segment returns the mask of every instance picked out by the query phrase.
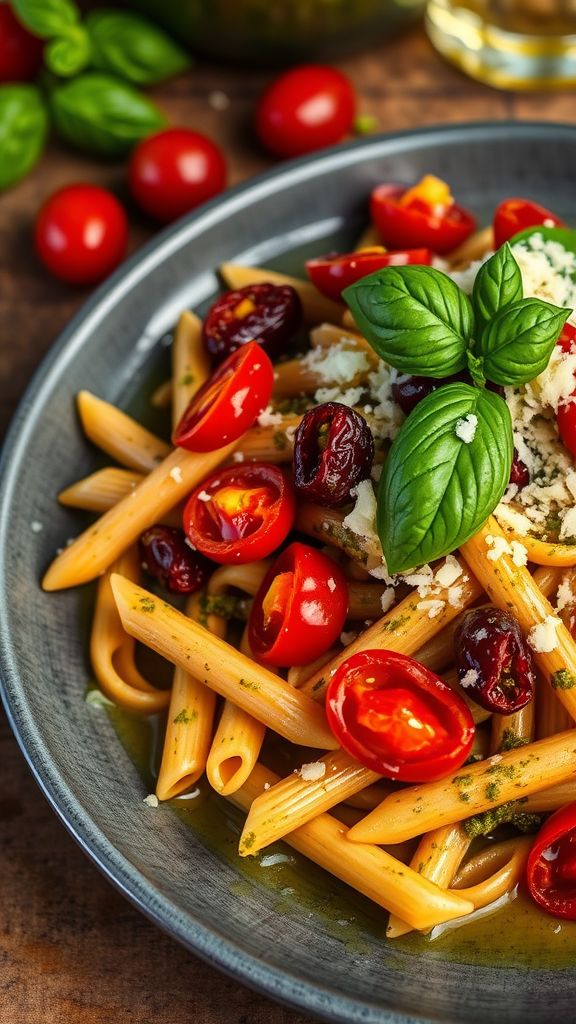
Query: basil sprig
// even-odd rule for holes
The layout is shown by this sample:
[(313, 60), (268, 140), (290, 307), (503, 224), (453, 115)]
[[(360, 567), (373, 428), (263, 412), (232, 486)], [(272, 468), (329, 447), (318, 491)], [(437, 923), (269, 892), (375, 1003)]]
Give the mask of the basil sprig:
[(380, 357), (402, 372), (435, 378), (447, 377), (467, 367), (476, 387), (461, 382), (440, 387), (416, 406), (403, 425), (390, 450), (381, 479), (378, 497), (377, 527), (390, 573), (402, 572), (448, 553), (472, 537), (500, 501), (509, 481), (513, 451), (512, 423), (507, 405), (497, 393), (482, 390), (487, 380), (499, 385), (520, 386), (544, 371), (569, 312), (535, 298), (523, 298), (521, 273), (507, 242), (479, 270), (470, 300), (447, 275), (429, 266), (388, 267), (360, 280), (342, 292), (358, 326)]
[(48, 118), (41, 94), (35, 86), (28, 84), (11, 84), (0, 87), (0, 191), (14, 184), (27, 174), (38, 159), (42, 150), (48, 129)]
[(158, 27), (143, 17), (123, 11), (105, 9), (91, 12), (86, 19), (86, 26), (92, 45), (92, 63), (97, 69), (113, 73), (136, 85), (153, 85), (186, 70), (192, 63), (186, 52)]

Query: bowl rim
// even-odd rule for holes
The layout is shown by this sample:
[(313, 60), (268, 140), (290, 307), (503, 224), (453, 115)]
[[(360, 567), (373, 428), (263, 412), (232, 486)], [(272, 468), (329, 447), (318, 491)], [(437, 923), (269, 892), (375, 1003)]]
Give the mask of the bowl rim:
[(293, 973), (264, 963), (230, 939), (215, 932), (189, 912), (183, 915), (172, 901), (162, 893), (108, 841), (99, 826), (60, 777), (57, 765), (48, 753), (27, 704), (15, 654), (11, 646), (5, 610), (9, 593), (2, 554), (7, 544), (6, 523), (17, 471), (30, 440), (26, 424), (34, 417), (92, 329), (111, 303), (117, 304), (139, 279), (187, 241), (188, 234), (209, 228), (225, 212), (232, 214), (240, 207), (304, 179), (312, 165), (321, 173), (336, 165), (340, 168), (356, 162), (358, 150), (383, 159), (391, 149), (396, 154), (420, 147), (424, 139), (441, 145), (485, 141), (489, 143), (511, 137), (536, 141), (562, 138), (576, 142), (576, 125), (562, 122), (506, 121), (431, 126), (371, 136), (289, 161), (240, 183), (163, 230), (127, 259), (81, 306), (36, 369), (20, 401), (5, 438), (0, 456), (0, 691), (8, 721), (36, 783), (67, 830), (100, 871), (148, 919), (195, 954), (239, 982), (300, 1011), (314, 1014), (317, 1018), (348, 1024), (421, 1024), (438, 1018), (408, 1016), (388, 1010), (366, 998), (360, 1002), (341, 995), (326, 985), (299, 980)]

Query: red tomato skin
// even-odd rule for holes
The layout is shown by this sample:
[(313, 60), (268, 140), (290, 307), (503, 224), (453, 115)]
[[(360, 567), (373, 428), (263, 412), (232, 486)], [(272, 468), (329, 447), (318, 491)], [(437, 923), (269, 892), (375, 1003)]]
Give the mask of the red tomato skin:
[(233, 352), (214, 372), (191, 400), (173, 434), (172, 440), (174, 445), (193, 452), (206, 452), (215, 450), (240, 438), (269, 403), (274, 385), (274, 369), (269, 357), (259, 344), (254, 341)]
[(355, 92), (349, 79), (337, 69), (327, 66), (310, 64), (294, 68), (282, 74), (271, 83), (262, 95), (257, 108), (255, 125), (257, 135), (267, 150), (280, 157), (295, 157), (339, 142), (351, 129), (354, 121), (356, 106)]
[(405, 187), (389, 184), (376, 186), (371, 195), (371, 217), (385, 245), (393, 249), (408, 249), (429, 248), (433, 253), (442, 254), (452, 251), (469, 237), (476, 227), (476, 221), (467, 210), (455, 203), (450, 207), (442, 217), (406, 206), (399, 205), (398, 201), (405, 192)]
[(93, 285), (103, 280), (120, 264), (125, 255), (128, 238), (128, 223), (123, 207), (112, 193), (97, 186), (86, 184), (74, 184), (63, 188), (54, 193), (45, 201), (38, 214), (35, 227), (35, 243), (38, 256), (44, 265), (52, 274), (68, 284), (79, 285)]
[(496, 209), (493, 220), (494, 240), (494, 247), (498, 248), (515, 235), (524, 230), (531, 227), (541, 225), (548, 221), (552, 222), (551, 226), (565, 227), (565, 222), (544, 207), (530, 200), (518, 198), (507, 198)]
[[(354, 655), (342, 663), (331, 680), (326, 695), (326, 709), (328, 724), (344, 749), (368, 768), (387, 778), (414, 783), (437, 780), (460, 768), (468, 758), (472, 747), (475, 729), (471, 713), (463, 700), (435, 674), (407, 656), (385, 650), (367, 650)], [(416, 694), (431, 702), (431, 707), (445, 719), (454, 742), (453, 749), (438, 756), (417, 760), (386, 760), (384, 753), (369, 748), (353, 731), (353, 725), (346, 720), (346, 688), (356, 672), (372, 676), (383, 668), (392, 674), (395, 680), (408, 680)]]
[[(183, 513), (183, 527), (193, 547), (218, 564), (243, 564), (267, 557), (284, 541), (293, 525), (296, 510), (295, 493), (290, 479), (279, 467), (265, 463), (249, 463), (223, 468), (204, 481), (189, 497)], [(207, 515), (206, 502), (198, 497), (202, 493), (212, 495), (219, 487), (231, 485), (251, 487), (266, 486), (274, 489), (276, 497), (260, 527), (251, 535), (235, 541), (214, 540), (206, 532)]]
[(9, 4), (5, 2), (0, 2), (0, 83), (29, 81), (35, 77), (42, 65), (44, 44), (42, 40), (33, 35), (18, 21)]
[(338, 256), (313, 259), (306, 262), (306, 268), (308, 276), (317, 289), (330, 298), (336, 301), (341, 301), (343, 290), (360, 279), (388, 266), (427, 265), (432, 264), (432, 253), (426, 248), (385, 252), (360, 252), (344, 254)]
[(545, 911), (553, 916), (576, 921), (576, 880), (572, 892), (554, 889), (552, 884), (556, 871), (562, 867), (563, 860), (561, 848), (554, 860), (547, 861), (542, 855), (550, 847), (564, 840), (573, 845), (573, 849), (569, 851), (572, 862), (576, 854), (576, 801), (553, 813), (545, 822), (536, 837), (528, 857), (526, 868), (526, 878), (528, 890), (532, 899)]
[[(576, 401), (570, 401), (558, 407), (557, 414), (557, 424), (560, 437), (564, 445), (572, 455), (576, 458)], [(557, 344), (567, 353), (576, 351), (576, 328), (567, 322), (564, 326)], [(576, 399), (576, 387), (571, 397)]]
[(216, 144), (204, 135), (185, 128), (170, 128), (154, 134), (141, 141), (132, 152), (129, 167), (129, 184), (134, 199), (145, 212), (161, 222), (166, 223), (182, 216), (223, 191), (227, 180), (227, 166), (222, 153)]
[[(287, 667), (309, 663), (324, 654), (339, 637), (346, 618), (348, 607), (348, 588), (344, 574), (336, 563), (318, 550), (300, 542), (292, 542), (269, 569), (254, 600), (248, 626), (248, 641), (258, 660), (265, 664)], [(280, 627), (273, 637), (266, 637), (262, 603), (274, 579), (283, 572), (294, 572), (294, 581)], [(314, 603), (314, 617), (322, 613), (322, 623), (312, 623), (307, 612)]]

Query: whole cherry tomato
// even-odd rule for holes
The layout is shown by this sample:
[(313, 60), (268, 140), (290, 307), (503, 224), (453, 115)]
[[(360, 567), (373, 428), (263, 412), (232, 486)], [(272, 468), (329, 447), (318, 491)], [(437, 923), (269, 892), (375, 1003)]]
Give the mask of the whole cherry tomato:
[(129, 182), (132, 195), (145, 212), (162, 222), (168, 222), (183, 215), (221, 192), (226, 186), (227, 170), (224, 158), (219, 148), (206, 136), (188, 129), (170, 128), (150, 136), (139, 143), (132, 152), (129, 168)]
[(295, 489), (300, 496), (316, 501), (327, 507), (336, 507), (350, 500), (350, 490), (369, 476), (374, 456), (374, 441), (367, 423), (356, 411), (341, 403), (329, 402), (314, 407), (306, 412), (295, 433), (293, 460)]
[(555, 812), (544, 824), (536, 837), (527, 861), (527, 883), (530, 896), (545, 911), (555, 917), (576, 920), (576, 803), (571, 803)]
[(327, 721), (344, 749), (368, 768), (383, 776), (405, 782), (423, 782), (441, 778), (459, 768), (469, 756), (474, 736), (474, 724), (470, 711), (462, 699), (431, 671), (409, 657), (386, 650), (367, 650), (354, 655), (342, 663), (331, 680), (326, 695)]
[(288, 285), (277, 285), (267, 282), (262, 282), (224, 293), (213, 304), (203, 322), (203, 342), (208, 352), (215, 361), (220, 361), (243, 344), (255, 340), (270, 353), (279, 354), (300, 327), (302, 320), (302, 307), (300, 298), (294, 288)]
[[(567, 402), (560, 405), (557, 411), (557, 422), (560, 438), (570, 453), (576, 457), (576, 379), (575, 381), (575, 389)], [(564, 352), (569, 353), (576, 351), (576, 329), (572, 324), (565, 324), (559, 339), (558, 344)]]
[(184, 529), (193, 547), (211, 559), (221, 564), (242, 564), (267, 557), (284, 541), (292, 526), (295, 514), (295, 498), (291, 482), (279, 467), (263, 463), (251, 463), (223, 468), (210, 477), (190, 495), (183, 514)]
[(515, 713), (525, 706), (534, 698), (535, 686), (534, 668), (530, 651), (523, 637), (518, 621), (510, 612), (491, 607), (481, 607), (465, 612), (454, 634), (455, 657), (460, 684), (474, 701), (489, 711), (504, 715)]
[(425, 247), (439, 254), (450, 252), (467, 239), (477, 225), (470, 212), (456, 204), (446, 183), (431, 175), (426, 175), (417, 185), (409, 189), (394, 184), (383, 184), (373, 190), (371, 198), (371, 217), (384, 243), (392, 249), (411, 249)]
[(336, 301), (340, 301), (343, 289), (360, 279), (387, 266), (402, 266), (411, 264), (430, 265), (432, 261), (432, 253), (427, 249), (387, 251), (380, 245), (355, 252), (313, 259), (306, 262), (306, 271), (311, 281), (322, 293)]
[(528, 228), (540, 225), (565, 227), (565, 222), (544, 207), (530, 200), (518, 198), (507, 198), (496, 209), (493, 220), (494, 240), (495, 248), (498, 248), (518, 233)]
[(310, 663), (328, 650), (340, 635), (346, 618), (348, 603), (348, 588), (343, 572), (334, 561), (316, 549), (295, 541), (287, 547), (268, 571), (254, 600), (248, 626), (249, 645), (258, 659), (267, 664), (286, 667)]
[(43, 41), (30, 33), (17, 19), (13, 12), (9, 3), (0, 2), (0, 82), (11, 82), (28, 81), (34, 78), (40, 69), (43, 57)]
[(65, 187), (54, 193), (45, 201), (38, 214), (35, 227), (35, 243), (38, 254), (45, 267), (57, 277), (70, 284), (88, 285), (100, 282), (117, 267), (125, 255), (128, 237), (128, 227), (126, 215), (122, 206), (113, 194), (100, 187), (84, 184), (76, 184)]
[(257, 417), (267, 406), (271, 397), (274, 383), (274, 372), (272, 362), (255, 340), (233, 352), (216, 370), (191, 400), (174, 431), (172, 439), (174, 445), (196, 452), (212, 451), (236, 440), (253, 425)]
[(209, 574), (210, 562), (190, 547), (182, 530), (161, 525), (157, 525), (150, 528), (140, 537), (139, 546), (143, 566), (150, 575), (161, 581), (171, 593), (194, 593), (203, 585)]
[(350, 81), (344, 74), (332, 67), (312, 64), (294, 68), (282, 74), (269, 85), (260, 99), (256, 113), (256, 132), (263, 145), (274, 154), (281, 157), (295, 157), (337, 143), (351, 130), (355, 115), (356, 101), (354, 89)]

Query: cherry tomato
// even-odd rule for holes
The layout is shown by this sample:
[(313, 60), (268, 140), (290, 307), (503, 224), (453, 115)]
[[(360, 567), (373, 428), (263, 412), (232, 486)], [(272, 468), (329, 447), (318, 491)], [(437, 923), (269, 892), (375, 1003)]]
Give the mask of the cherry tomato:
[(190, 496), (184, 510), (183, 519), (184, 529), (193, 547), (219, 564), (242, 564), (267, 557), (284, 541), (292, 526), (295, 514), (295, 498), (291, 482), (279, 467), (262, 462), (223, 468), (203, 482)]
[(128, 237), (128, 225), (124, 209), (113, 194), (102, 188), (93, 185), (77, 184), (62, 188), (47, 199), (39, 211), (35, 227), (35, 242), (38, 255), (47, 269), (57, 277), (70, 284), (88, 285), (100, 282), (118, 266), (125, 255)]
[(450, 252), (463, 242), (475, 230), (476, 222), (470, 212), (456, 204), (447, 185), (429, 174), (420, 183), (408, 190), (401, 186), (384, 183), (373, 190), (371, 198), (371, 217), (384, 243), (392, 249), (412, 249), (425, 247), (439, 254)]
[(336, 507), (350, 500), (350, 490), (361, 481), (369, 477), (374, 455), (374, 441), (366, 421), (354, 410), (340, 403), (328, 402), (308, 410), (301, 421), (294, 436), (294, 449), (293, 460), (295, 488), (298, 494), (328, 507)]
[(493, 220), (494, 240), (495, 248), (498, 248), (521, 231), (537, 225), (558, 226), (565, 226), (565, 222), (544, 207), (530, 200), (518, 198), (507, 198), (496, 209)]
[(537, 836), (530, 852), (527, 863), (527, 883), (530, 896), (545, 911), (555, 917), (576, 920), (576, 801), (558, 810), (545, 822)]
[(174, 445), (196, 452), (212, 451), (240, 438), (244, 432), (252, 426), (258, 416), (267, 406), (271, 397), (274, 383), (273, 364), (257, 342), (253, 341), (234, 352), (221, 364), (191, 400), (174, 431), (172, 439)]
[[(560, 438), (570, 453), (576, 457), (576, 380), (575, 389), (567, 402), (560, 405), (557, 411), (557, 425)], [(558, 344), (565, 353), (576, 352), (576, 328), (568, 323), (565, 324), (559, 339)]]
[(203, 342), (208, 352), (215, 361), (219, 361), (241, 346), (253, 340), (257, 341), (268, 353), (279, 354), (300, 327), (303, 315), (301, 301), (295, 289), (288, 285), (279, 286), (268, 282), (262, 282), (224, 293), (212, 305), (203, 323)]
[(150, 136), (139, 143), (132, 152), (129, 168), (129, 182), (132, 195), (145, 212), (161, 222), (168, 222), (181, 216), (220, 193), (226, 186), (227, 170), (224, 158), (219, 148), (206, 136), (188, 129), (169, 128)]
[(368, 768), (386, 777), (407, 782), (422, 782), (441, 778), (459, 768), (469, 756), (474, 736), (474, 724), (470, 711), (462, 699), (431, 671), (409, 657), (386, 650), (367, 650), (354, 655), (342, 663), (331, 680), (326, 695), (327, 721), (344, 749)]
[(34, 78), (40, 69), (43, 57), (43, 41), (30, 33), (17, 19), (12, 10), (9, 3), (0, 2), (0, 82), (13, 82), (28, 81)]
[(316, 287), (325, 295), (337, 301), (341, 299), (343, 289), (360, 279), (387, 266), (402, 266), (411, 264), (430, 265), (432, 261), (432, 253), (427, 249), (421, 249), (394, 251), (386, 251), (381, 245), (355, 252), (313, 259), (306, 262), (307, 274)]
[(290, 70), (282, 74), (270, 84), (260, 99), (256, 113), (256, 132), (263, 145), (274, 154), (281, 157), (295, 157), (337, 143), (351, 130), (355, 115), (356, 101), (354, 89), (349, 79), (335, 68), (321, 65), (304, 65)]
[(515, 713), (528, 704), (534, 697), (535, 677), (531, 654), (515, 617), (506, 611), (490, 607), (481, 607), (465, 612), (454, 634), (455, 657), (460, 684), (474, 701), (490, 711), (504, 715)]
[(316, 549), (305, 544), (294, 542), (288, 546), (270, 568), (254, 600), (248, 626), (249, 643), (257, 658), (267, 664), (286, 667), (310, 663), (329, 649), (339, 636), (346, 618), (348, 603), (348, 591), (345, 576), (335, 562)]
[(194, 593), (202, 586), (208, 577), (210, 562), (193, 550), (186, 541), (183, 531), (162, 525), (157, 525), (150, 528), (140, 537), (139, 546), (143, 566), (150, 575), (161, 581), (171, 593)]
[(420, 401), (439, 388), (449, 383), (456, 382), (469, 382), (470, 378), (465, 371), (446, 378), (434, 378), (419, 376), (410, 376), (393, 382), (391, 386), (392, 397), (407, 417)]

